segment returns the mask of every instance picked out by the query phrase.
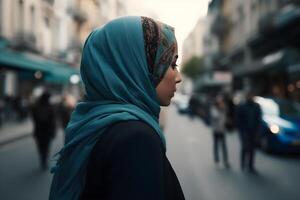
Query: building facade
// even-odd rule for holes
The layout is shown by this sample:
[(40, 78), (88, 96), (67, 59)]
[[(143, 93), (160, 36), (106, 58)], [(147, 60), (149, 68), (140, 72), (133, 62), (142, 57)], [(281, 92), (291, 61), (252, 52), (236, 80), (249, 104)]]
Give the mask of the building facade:
[(211, 33), (217, 36), (220, 48), (218, 52), (219, 56), (214, 64), (213, 68), (224, 68), (229, 70), (232, 74), (234, 78), (233, 85), (234, 90), (247, 90), (251, 89), (255, 90), (257, 94), (267, 96), (278, 96), (282, 98), (289, 98), (300, 101), (299, 88), (300, 83), (299, 80), (299, 53), (300, 47), (297, 38), (299, 35), (300, 12), (299, 1), (295, 0), (276, 0), (272, 1), (264, 0), (251, 0), (247, 1), (237, 0), (216, 0), (211, 2), (211, 5), (218, 4), (219, 17), (215, 18), (211, 24)]
[(194, 56), (202, 57), (203, 53), (203, 36), (205, 28), (205, 20), (200, 18), (197, 22), (194, 28), (190, 33), (183, 43), (182, 54), (182, 62), (183, 64), (188, 61), (188, 60)]
[[(76, 2), (73, 0), (1, 0), (0, 3), (0, 45), (0, 68), (1, 72), (0, 79), (1, 84), (0, 91), (0, 96), (29, 96), (36, 87), (42, 86), (49, 87), (58, 92), (68, 88), (74, 84), (70, 80), (72, 75), (78, 76), (78, 70), (82, 45), (84, 36), (81, 36), (83, 31), (77, 32), (77, 21), (70, 9)], [(86, 1), (85, 8), (89, 8), (89, 2), (93, 2), (96, 6), (96, 1)], [(92, 24), (94, 22), (90, 18), (85, 20)], [(93, 18), (99, 18), (100, 13)], [(100, 10), (97, 6), (94, 10)], [(88, 29), (83, 26), (82, 30)], [(90, 31), (93, 28), (88, 27)], [(93, 11), (89, 13), (95, 14)]]

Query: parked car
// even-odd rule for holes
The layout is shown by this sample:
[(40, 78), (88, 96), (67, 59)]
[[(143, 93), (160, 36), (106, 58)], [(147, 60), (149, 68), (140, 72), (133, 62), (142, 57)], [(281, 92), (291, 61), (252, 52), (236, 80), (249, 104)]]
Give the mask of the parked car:
[(259, 143), (262, 149), (266, 151), (281, 152), (289, 152), (300, 153), (300, 107), (299, 103), (277, 98), (273, 98), (255, 97), (255, 101), (260, 105), (262, 112), (262, 123), (261, 130), (259, 134)]

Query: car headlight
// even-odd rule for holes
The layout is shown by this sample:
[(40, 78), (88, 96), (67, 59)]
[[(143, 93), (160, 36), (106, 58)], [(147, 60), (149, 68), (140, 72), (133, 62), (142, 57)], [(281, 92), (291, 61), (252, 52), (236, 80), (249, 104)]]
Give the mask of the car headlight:
[(278, 134), (280, 131), (280, 127), (278, 125), (272, 124), (273, 125), (269, 125), (269, 127), (270, 131), (274, 134)]

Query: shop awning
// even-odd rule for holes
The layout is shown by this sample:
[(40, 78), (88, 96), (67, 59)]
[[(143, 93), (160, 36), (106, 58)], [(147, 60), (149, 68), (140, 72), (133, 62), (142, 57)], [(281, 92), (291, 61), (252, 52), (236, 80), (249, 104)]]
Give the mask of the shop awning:
[(14, 52), (9, 50), (4, 49), (0, 51), (0, 65), (5, 67), (9, 67), (14, 69), (27, 70), (40, 71), (44, 72), (51, 71), (43, 65), (44, 64), (37, 61), (35, 61), (29, 58), (25, 55), (21, 53)]
[(0, 38), (0, 49), (5, 48), (7, 44), (7, 41)]
[(67, 83), (72, 75), (79, 75), (79, 70), (73, 68), (66, 64), (60, 63), (35, 55), (27, 54), (10, 50), (5, 48), (0, 49), (0, 66), (4, 68), (12, 69), (16, 70), (29, 71), (33, 73), (39, 71), (43, 73), (43, 80), (50, 82), (57, 83)]
[(79, 70), (75, 69), (63, 64), (51, 63), (47, 63), (49, 70), (51, 67), (51, 70), (48, 74), (47, 72), (44, 79), (49, 82), (60, 83), (66, 83), (70, 81), (71, 76), (76, 75), (79, 77)]

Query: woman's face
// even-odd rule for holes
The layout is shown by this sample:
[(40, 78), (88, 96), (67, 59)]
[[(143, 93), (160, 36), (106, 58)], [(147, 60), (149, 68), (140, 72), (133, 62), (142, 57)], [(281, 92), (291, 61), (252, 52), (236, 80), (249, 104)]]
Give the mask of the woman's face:
[(178, 71), (176, 62), (178, 57), (178, 53), (177, 44), (176, 46), (175, 53), (173, 59), (172, 57), (172, 62), (170, 66), (168, 68), (163, 78), (159, 83), (156, 88), (156, 92), (161, 106), (167, 106), (170, 104), (171, 100), (171, 99), (176, 91), (176, 84), (180, 82), (181, 82), (181, 77), (179, 71)]

